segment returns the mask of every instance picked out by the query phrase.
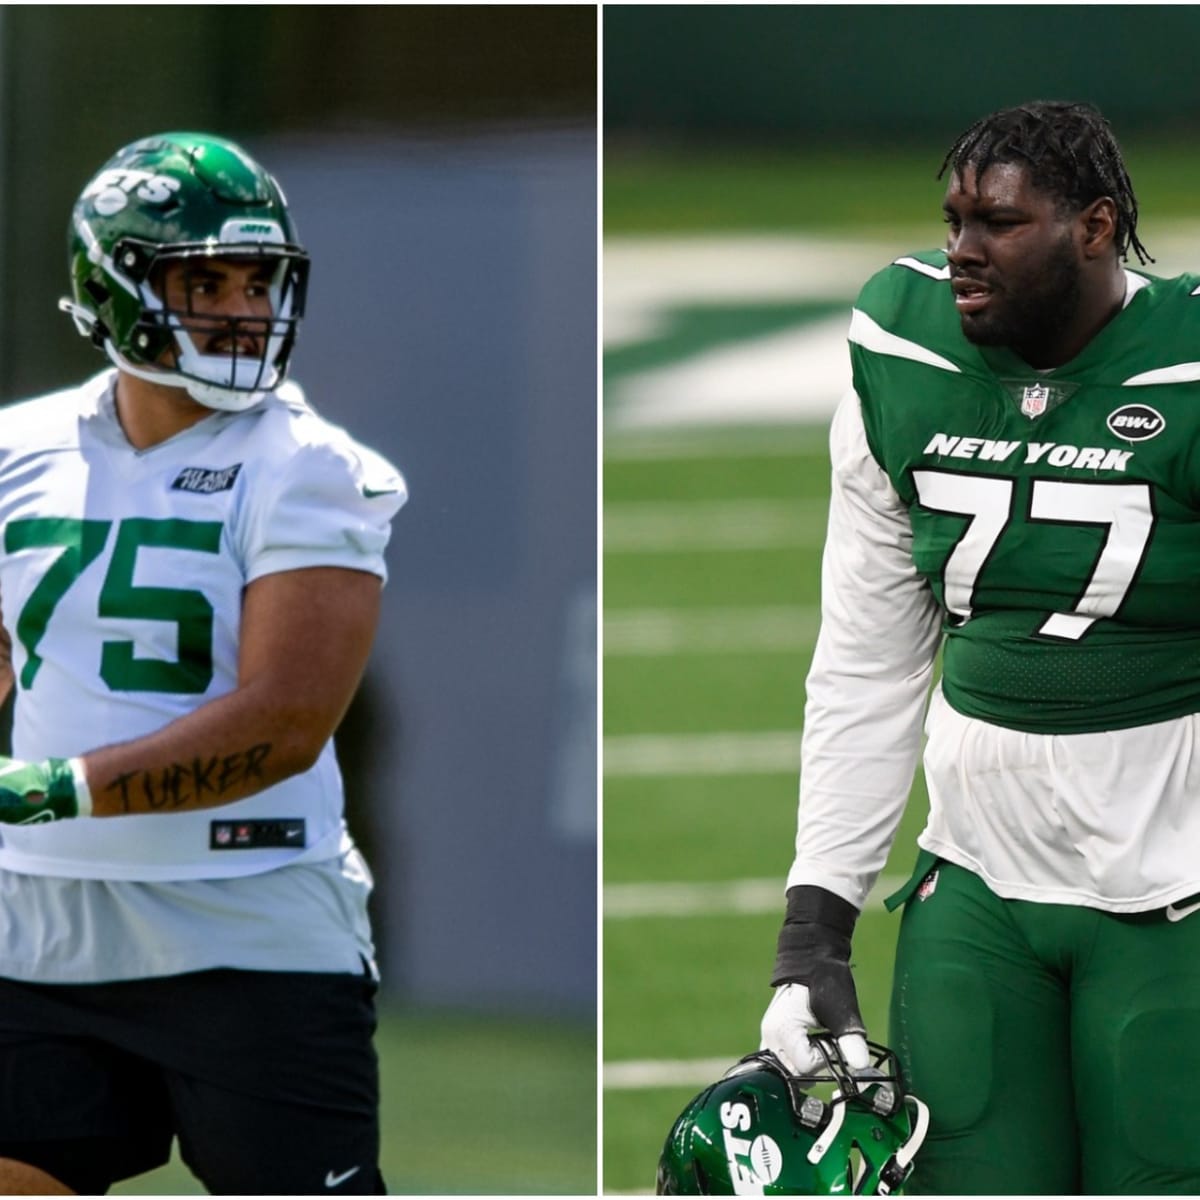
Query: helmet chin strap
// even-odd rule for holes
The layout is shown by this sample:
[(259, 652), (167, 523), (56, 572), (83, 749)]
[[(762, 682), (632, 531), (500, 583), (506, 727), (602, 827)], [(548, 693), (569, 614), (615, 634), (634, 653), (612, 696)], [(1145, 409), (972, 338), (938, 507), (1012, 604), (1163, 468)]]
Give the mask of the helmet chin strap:
[(185, 377), (173, 372), (161, 371), (132, 363), (120, 353), (109, 339), (105, 339), (104, 348), (110, 360), (121, 370), (140, 379), (163, 386), (183, 389), (196, 402), (218, 411), (241, 412), (253, 407), (267, 394), (265, 390), (253, 391), (234, 390), (193, 378)]
[(882, 1168), (878, 1183), (878, 1193), (882, 1195), (892, 1194), (893, 1188), (904, 1182), (916, 1153), (924, 1141), (928, 1131), (930, 1116), (928, 1107), (916, 1096), (908, 1095), (905, 1099), (905, 1103), (914, 1107), (916, 1112), (915, 1125), (909, 1138), (896, 1151), (889, 1162)]

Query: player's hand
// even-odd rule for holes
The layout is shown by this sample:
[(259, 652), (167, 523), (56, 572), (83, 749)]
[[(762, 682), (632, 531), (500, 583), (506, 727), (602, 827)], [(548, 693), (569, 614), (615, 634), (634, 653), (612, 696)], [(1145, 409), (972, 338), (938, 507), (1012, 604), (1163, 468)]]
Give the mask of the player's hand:
[[(788, 1069), (797, 1075), (816, 1074), (825, 1068), (825, 1060), (812, 1044), (810, 1036), (814, 1031), (829, 1028), (829, 1022), (820, 1019), (814, 1012), (810, 988), (803, 983), (781, 984), (775, 991), (761, 1022), (761, 1049), (773, 1051)], [(872, 1062), (863, 1030), (852, 1032), (845, 1032), (836, 1039), (851, 1071), (865, 1070)], [(853, 995), (849, 1001), (857, 1013), (857, 999)]]
[(0, 756), (0, 824), (34, 824), (91, 814), (91, 802), (81, 764), (76, 760), (52, 758), (35, 763)]
[(871, 1062), (849, 960), (851, 937), (858, 912), (851, 904), (825, 889), (807, 884), (788, 889), (788, 910), (779, 938), (776, 965), (771, 982), (777, 989), (761, 1023), (761, 1049), (773, 1050), (795, 1074), (812, 1073), (825, 1063), (810, 1041), (810, 1032), (822, 1028), (835, 1037), (851, 1070), (865, 1069)]

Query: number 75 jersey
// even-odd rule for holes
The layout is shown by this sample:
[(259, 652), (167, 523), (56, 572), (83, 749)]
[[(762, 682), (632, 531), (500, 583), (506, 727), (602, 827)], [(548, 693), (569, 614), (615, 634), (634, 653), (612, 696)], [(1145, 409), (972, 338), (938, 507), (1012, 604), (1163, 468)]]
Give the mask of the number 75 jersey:
[[(241, 604), (245, 586), (266, 574), (312, 566), (343, 566), (387, 577), (383, 557), (392, 517), (405, 499), (404, 481), (389, 463), (316, 415), (290, 383), (245, 413), (215, 413), (144, 452), (133, 449), (123, 433), (113, 405), (116, 373), (107, 370), (80, 387), (0, 409), (0, 607), (10, 644), (17, 689), (12, 751), (19, 758), (66, 757), (150, 733), (237, 686)], [(105, 878), (207, 878), (258, 872), (300, 857), (332, 857), (341, 841), (342, 793), (332, 746), (326, 746), (314, 768), (227, 807), (177, 811), (189, 790), (210, 789), (212, 801), (233, 773), (253, 771), (255, 747), (231, 745), (228, 757), (132, 783), (155, 812), (112, 819), (85, 819), (38, 827), (6, 827), (0, 842), (0, 865), (32, 873)], [(288, 820), (304, 824), (299, 846), (222, 853), (212, 837), (213, 816), (246, 821)]]
[(948, 703), (968, 716), (1033, 733), (1077, 733), (1133, 727), (1200, 712), (1200, 277), (1160, 280), (1127, 271), (1127, 303), (1075, 359), (1051, 371), (1036, 371), (1008, 349), (974, 346), (962, 336), (944, 253), (903, 257), (867, 282), (854, 312), (850, 332), (853, 377), (872, 454), (910, 510), (913, 562), (944, 610), (943, 691)]

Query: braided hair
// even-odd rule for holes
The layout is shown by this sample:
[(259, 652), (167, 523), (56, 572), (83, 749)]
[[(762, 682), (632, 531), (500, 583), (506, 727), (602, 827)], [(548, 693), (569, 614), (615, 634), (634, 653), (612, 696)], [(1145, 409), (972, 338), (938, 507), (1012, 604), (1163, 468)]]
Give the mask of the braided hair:
[(970, 164), (978, 176), (995, 163), (1021, 162), (1027, 166), (1033, 186), (1056, 198), (1067, 211), (1078, 211), (1101, 196), (1111, 197), (1117, 209), (1117, 249), (1125, 260), (1131, 247), (1142, 265), (1153, 260), (1137, 236), (1138, 206), (1119, 146), (1106, 119), (1094, 106), (1084, 103), (1036, 101), (989, 114), (966, 130), (948, 151), (936, 178), (941, 179), (949, 168), (959, 175)]

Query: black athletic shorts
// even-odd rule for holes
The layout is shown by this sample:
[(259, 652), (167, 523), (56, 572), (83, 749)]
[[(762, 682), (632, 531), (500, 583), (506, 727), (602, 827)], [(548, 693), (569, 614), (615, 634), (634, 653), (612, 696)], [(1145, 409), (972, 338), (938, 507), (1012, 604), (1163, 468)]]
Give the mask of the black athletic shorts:
[(373, 1045), (375, 984), (366, 976), (223, 969), (144, 980), (82, 985), (29, 984), (0, 979), (0, 1155), (37, 1166), (80, 1194), (104, 1194), (112, 1184), (167, 1162), (173, 1136), (178, 1138), (182, 1159), (211, 1194), (382, 1194), (385, 1190), (379, 1170), (378, 1071)]

